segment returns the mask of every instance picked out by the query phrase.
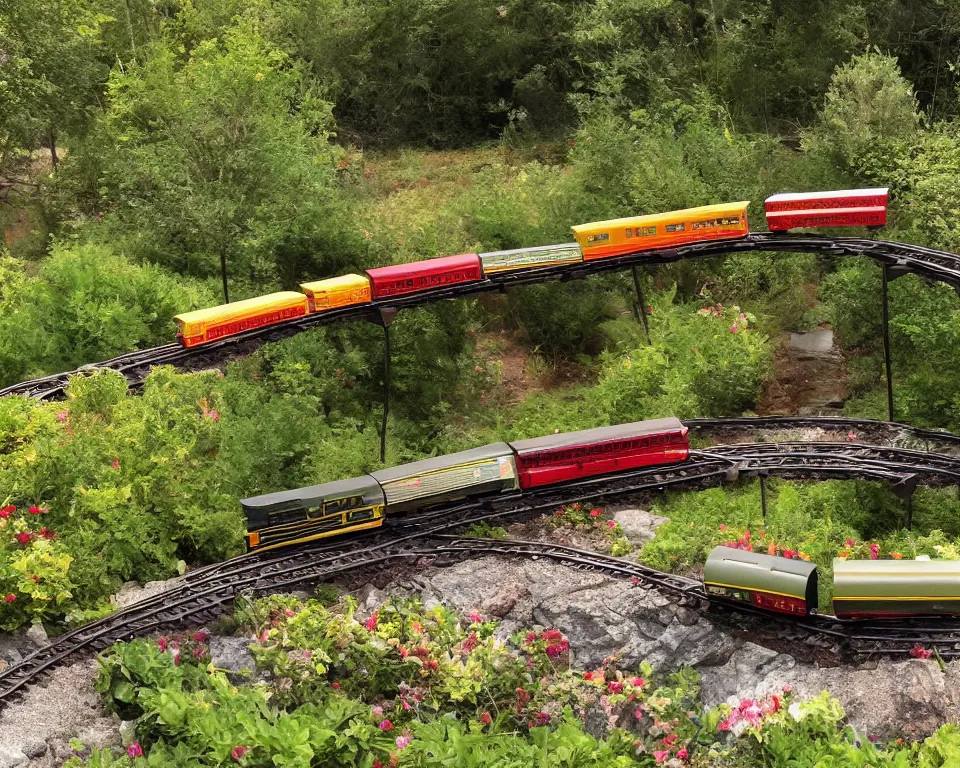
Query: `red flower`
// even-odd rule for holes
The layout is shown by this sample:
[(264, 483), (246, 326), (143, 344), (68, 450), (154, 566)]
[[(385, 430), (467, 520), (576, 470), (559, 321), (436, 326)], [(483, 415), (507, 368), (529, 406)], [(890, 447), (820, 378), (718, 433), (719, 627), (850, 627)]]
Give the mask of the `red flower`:
[(922, 659), (929, 659), (932, 655), (934, 651), (924, 649), (920, 644), (916, 644), (910, 652), (910, 655), (915, 658)]
[(373, 763), (372, 768), (385, 768), (381, 761), (379, 759), (375, 759)]
[(484, 711), (480, 717), (480, 723), (484, 725), (489, 725), (492, 721), (492, 717), (488, 711)]
[(15, 601), (16, 599), (16, 595), (12, 593), (6, 595), (5, 600), (6, 603), (11, 603)]
[(653, 307), (650, 305), (648, 305), (646, 309), (647, 316), (648, 315), (652, 315), (653, 313)]
[(114, 458), (111, 465), (113, 469), (119, 469), (120, 467), (119, 462), (117, 458)]
[(517, 700), (517, 708), (518, 712), (527, 704), (528, 704), (531, 698), (529, 693), (525, 691), (525, 689), (519, 687), (516, 688)]
[(593, 509), (589, 512), (590, 516), (595, 518), (601, 516), (604, 512), (600, 509)]
[(631, 684), (635, 687), (641, 688), (645, 684), (643, 678), (636, 677), (631, 680)]
[(238, 745), (231, 750), (231, 755), (232, 759), (239, 762), (245, 755), (248, 749), (246, 746)]
[(28, 531), (26, 531), (17, 535), (16, 539), (20, 544), (25, 546), (29, 544), (33, 537), (33, 534)]
[(201, 643), (206, 642), (211, 636), (209, 632), (205, 631), (199, 631), (194, 634), (192, 639), (196, 642)]
[(608, 689), (610, 692), (615, 694), (622, 693), (623, 689), (622, 683), (618, 681), (609, 681), (608, 684)]
[(160, 652), (166, 652), (168, 643), (167, 637), (160, 637), (157, 642)]
[(612, 529), (616, 528), (617, 524), (614, 520), (610, 520), (606, 522), (607, 527), (611, 529)]
[(37, 515), (41, 514), (42, 510), (41, 508), (34, 505), (28, 508), (28, 512), (33, 515)]
[(368, 619), (365, 623), (365, 627), (368, 631), (372, 631), (376, 628), (378, 620), (378, 614), (374, 612)]
[(686, 761), (689, 755), (688, 750), (684, 748), (678, 751), (676, 757), (682, 761)]
[(134, 759), (143, 755), (142, 749), (138, 742), (135, 742), (127, 748), (127, 754), (130, 759)]
[(46, 539), (51, 540), (55, 538), (56, 532), (52, 530), (47, 529), (46, 527), (42, 527), (39, 532), (42, 537)]
[(9, 517), (11, 513), (16, 511), (16, 507), (13, 505), (8, 505), (0, 509), (0, 517), (5, 518)]
[(378, 727), (382, 731), (388, 731), (392, 730), (394, 726), (388, 719), (385, 719), (380, 722)]

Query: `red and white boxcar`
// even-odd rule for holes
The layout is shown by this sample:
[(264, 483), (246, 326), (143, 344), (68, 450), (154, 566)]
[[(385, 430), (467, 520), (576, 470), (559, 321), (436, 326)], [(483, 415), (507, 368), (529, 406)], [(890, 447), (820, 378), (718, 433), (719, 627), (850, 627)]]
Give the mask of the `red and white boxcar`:
[(771, 196), (765, 200), (765, 209), (768, 226), (771, 231), (781, 231), (802, 227), (883, 226), (886, 222), (888, 188), (866, 189), (803, 193), (784, 193)]
[(510, 444), (516, 454), (519, 483), (522, 488), (531, 488), (650, 465), (684, 461), (689, 455), (689, 445), (686, 427), (676, 418), (666, 418), (517, 441)]
[(366, 270), (371, 280), (373, 299), (379, 299), (437, 288), (453, 284), (470, 282), (482, 279), (481, 263), (478, 254), (461, 254), (410, 263)]

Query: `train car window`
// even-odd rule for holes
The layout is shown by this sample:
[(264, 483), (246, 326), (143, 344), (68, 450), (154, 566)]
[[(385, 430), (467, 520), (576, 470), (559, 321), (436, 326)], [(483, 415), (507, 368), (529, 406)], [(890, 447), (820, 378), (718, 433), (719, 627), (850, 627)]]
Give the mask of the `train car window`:
[(634, 232), (633, 228), (626, 228), (625, 232), (626, 238), (631, 238), (634, 236)]
[(303, 520), (305, 517), (305, 511), (300, 507), (271, 511), (269, 514), (269, 525), (273, 526)]
[(598, 234), (590, 235), (586, 238), (588, 243), (596, 243), (605, 242), (609, 240), (609, 233), (600, 233)]
[(359, 510), (350, 512), (347, 517), (347, 522), (350, 523), (361, 522), (361, 521), (374, 519), (374, 511), (371, 507), (367, 509)]
[(695, 230), (699, 230), (703, 229), (714, 228), (718, 225), (718, 221), (714, 220), (704, 220), (706, 221), (694, 222), (691, 229)]
[(657, 234), (657, 226), (649, 226), (647, 227), (637, 228), (637, 232), (638, 236), (651, 236)]
[(682, 232), (686, 230), (685, 223), (678, 223), (676, 224), (672, 224), (666, 225), (665, 229), (667, 233), (678, 232)]
[(722, 226), (737, 226), (741, 224), (741, 220), (740, 217), (727, 217), (719, 220), (719, 224)]

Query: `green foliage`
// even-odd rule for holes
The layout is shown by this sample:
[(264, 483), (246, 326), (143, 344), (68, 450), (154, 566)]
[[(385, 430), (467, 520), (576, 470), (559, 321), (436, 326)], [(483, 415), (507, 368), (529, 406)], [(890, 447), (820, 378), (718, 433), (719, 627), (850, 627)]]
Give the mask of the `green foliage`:
[(180, 312), (213, 303), (213, 296), (200, 286), (172, 276), (157, 267), (134, 265), (105, 246), (85, 245), (72, 247), (61, 244), (41, 265), (36, 277), (25, 277), (20, 263), (8, 259), (4, 264), (0, 287), (0, 384), (12, 384), (34, 375), (71, 369), (137, 349), (169, 343), (174, 333), (173, 316)]
[(292, 286), (304, 275), (337, 274), (356, 262), (357, 245), (341, 220), (347, 213), (337, 188), (335, 164), (341, 153), (329, 143), (332, 130), (331, 103), (318, 99), (283, 53), (264, 39), (257, 19), (248, 14), (224, 31), (221, 38), (200, 41), (186, 57), (172, 40), (156, 40), (142, 54), (142, 61), (111, 73), (105, 111), (89, 141), (77, 146), (65, 168), (65, 184), (74, 185), (88, 211), (107, 211), (107, 228), (135, 254), (190, 275), (207, 276), (219, 274), (221, 258), (227, 259), (235, 282)]

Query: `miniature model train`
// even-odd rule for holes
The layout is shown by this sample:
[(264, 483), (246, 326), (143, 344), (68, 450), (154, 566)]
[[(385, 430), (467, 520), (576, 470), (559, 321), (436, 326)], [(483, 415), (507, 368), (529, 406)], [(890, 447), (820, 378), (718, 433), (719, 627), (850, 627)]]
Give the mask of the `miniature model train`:
[[(690, 457), (686, 426), (673, 417), (491, 445), (382, 470), (362, 477), (255, 497), (241, 502), (248, 521), (248, 548), (252, 551), (268, 550), (381, 526), (386, 516), (441, 507), (455, 501), (502, 497), (520, 490), (560, 487), (590, 478), (643, 467), (678, 464)], [(960, 615), (960, 561), (926, 560), (838, 560), (834, 561), (834, 614), (841, 619), (899, 618), (909, 615)], [(719, 546), (711, 551), (704, 568), (703, 582), (706, 593), (716, 598), (749, 603), (765, 611), (802, 617), (816, 611), (818, 600), (818, 567), (809, 562)]]
[[(365, 304), (454, 285), (474, 283), (492, 275), (544, 267), (607, 259), (698, 242), (744, 239), (749, 233), (746, 201), (573, 226), (576, 243), (475, 254), (464, 254), (366, 270), (366, 275), (353, 274), (301, 284), (302, 293), (285, 291), (208, 309), (184, 313), (176, 317), (177, 338), (184, 347), (197, 347), (238, 333), (337, 308)], [(887, 188), (775, 195), (765, 201), (765, 211), (770, 231), (781, 231), (800, 227), (881, 226), (886, 222)]]

